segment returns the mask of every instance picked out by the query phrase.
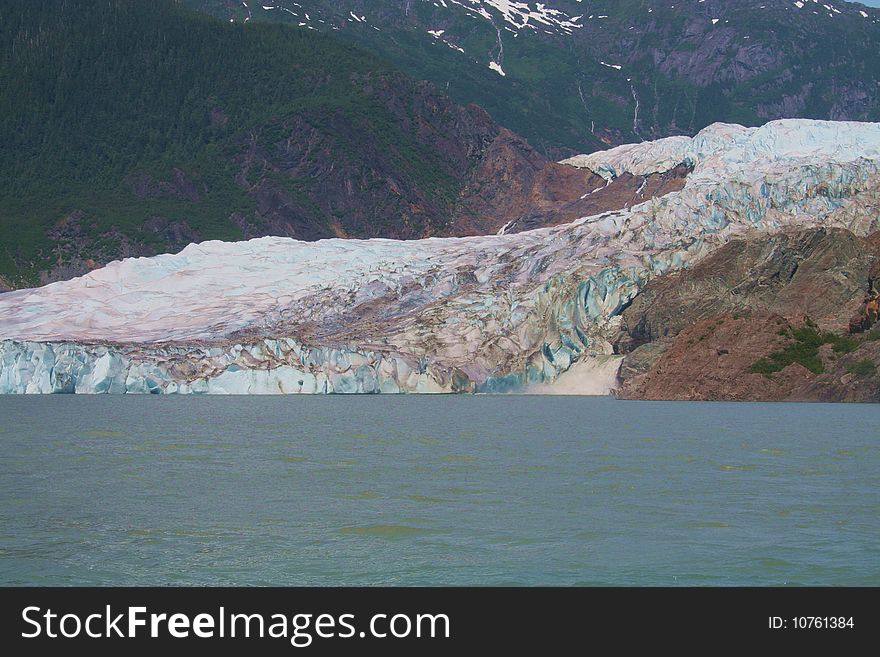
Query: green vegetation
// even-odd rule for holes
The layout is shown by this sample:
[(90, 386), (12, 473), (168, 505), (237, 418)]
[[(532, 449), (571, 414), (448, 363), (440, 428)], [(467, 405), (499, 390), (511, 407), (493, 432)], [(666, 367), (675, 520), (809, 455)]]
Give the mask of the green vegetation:
[[(760, 125), (795, 100), (800, 116), (829, 119), (857, 109), (840, 101), (844, 88), (860, 96), (880, 79), (877, 28), (857, 15), (837, 15), (834, 20), (783, 5), (769, 6), (756, 2), (730, 2), (723, 8), (724, 24), (708, 28), (716, 9), (694, 3), (664, 5), (644, 0), (590, 0), (588, 8), (573, 0), (558, 0), (553, 6), (572, 15), (605, 15), (607, 20), (582, 19), (583, 28), (566, 35), (520, 30), (518, 35), (502, 30), (505, 78), (487, 68), (488, 60), (499, 52), (495, 27), (504, 27), (496, 17), (495, 24), (457, 7), (422, 1), (409, 3), (409, 14), (402, 13), (400, 0), (372, 0), (368, 3), (336, 0), (304, 0), (286, 5), (296, 12), (249, 10), (231, 0), (184, 0), (187, 4), (215, 15), (240, 21), (250, 13), (254, 21), (276, 21), (298, 26), (304, 12), (327, 20), (308, 23), (317, 30), (344, 25), (333, 33), (381, 56), (416, 78), (431, 80), (460, 103), (475, 103), (485, 108), (499, 123), (526, 137), (533, 146), (551, 155), (569, 149), (584, 151), (605, 147), (598, 135), (626, 141), (697, 131), (715, 121)], [(850, 118), (876, 121), (880, 116), (876, 97), (859, 104), (862, 114)], [(439, 28), (466, 52), (462, 53), (427, 35), (425, 30)], [(744, 73), (737, 62), (757, 57), (754, 75)], [(368, 23), (350, 21), (349, 10), (367, 12)], [(641, 109), (638, 130), (633, 130), (636, 93)], [(724, 32), (721, 44), (707, 49), (716, 32)], [(601, 60), (623, 65), (619, 71), (600, 64)], [(765, 69), (764, 59), (773, 60), (774, 66)]]
[(753, 364), (747, 372), (768, 375), (782, 370), (789, 365), (797, 363), (816, 374), (824, 373), (824, 366), (818, 352), (820, 347), (830, 343), (834, 352), (842, 354), (850, 353), (858, 348), (859, 342), (850, 336), (840, 335), (830, 332), (821, 332), (813, 324), (808, 322), (804, 327), (791, 330), (790, 335), (793, 341), (780, 351), (775, 352)]
[(847, 371), (859, 377), (867, 377), (874, 376), (877, 370), (876, 366), (871, 360), (863, 359), (847, 365)]
[(836, 353), (845, 354), (856, 350), (860, 344), (858, 340), (850, 336), (846, 335), (839, 336), (831, 334), (832, 338), (829, 342), (833, 347), (833, 351)]
[[(439, 13), (448, 32), (461, 35), (457, 40), (466, 53), (451, 49), (441, 41), (427, 36), (425, 30), (406, 22), (400, 23), (400, 5), (396, 2), (383, 3), (373, 0), (370, 7), (371, 22), (382, 25), (380, 31), (363, 24), (351, 24), (332, 34), (369, 50), (415, 78), (429, 80), (460, 104), (474, 103), (487, 110), (496, 121), (527, 139), (532, 146), (552, 156), (592, 151), (608, 147), (591, 129), (609, 128), (624, 135), (625, 142), (639, 139), (632, 129), (631, 89), (624, 74), (599, 64), (596, 59), (579, 50), (571, 50), (571, 43), (536, 37), (525, 30), (515, 39), (510, 32), (504, 32), (504, 78), (487, 67), (486, 56), (497, 47), (497, 35), (492, 24), (465, 11), (438, 9), (430, 3), (414, 2), (411, 11), (425, 25), (433, 25), (433, 17)], [(239, 21), (247, 14), (243, 9), (220, 0), (185, 0), (191, 6), (220, 17), (234, 16)], [(348, 22), (349, 3), (313, 1), (303, 6), (320, 7), (323, 16), (335, 16), (335, 23)], [(276, 22), (296, 26), (301, 19), (284, 11), (253, 11), (255, 22)], [(384, 12), (389, 19), (386, 24), (378, 15)], [(315, 27), (322, 29), (321, 24), (313, 21)]]
[[(116, 256), (120, 240), (158, 250), (163, 238), (143, 228), (150, 216), (187, 223), (204, 239), (241, 239), (241, 229), (230, 220), (231, 213), (251, 214), (256, 204), (236, 178), (243, 168), (240, 159), (251, 143), (270, 149), (290, 132), (290, 117), (320, 132), (328, 142), (348, 149), (355, 162), (362, 154), (360, 147), (379, 153), (409, 186), (448, 200), (456, 195), (456, 179), (441, 167), (436, 153), (409, 133), (369, 87), (376, 76), (398, 76), (395, 91), (404, 97), (415, 85), (379, 59), (325, 35), (270, 24), (252, 25), (231, 24), (182, 8), (175, 0), (129, 1), (6, 0), (0, 4), (0, 204), (0, 277), (15, 285), (37, 283), (39, 272), (59, 262), (58, 243), (47, 235), (63, 217), (78, 212), (74, 249), (82, 257)], [(131, 180), (145, 177), (156, 185), (174, 180), (176, 168), (182, 170), (199, 194), (136, 194)], [(310, 176), (287, 181), (287, 186), (301, 194), (310, 187)]]
[[(490, 23), (464, 16), (461, 21), (467, 24), (468, 36), (461, 41), (466, 53), (461, 53), (432, 38), (427, 38), (423, 30), (384, 27), (381, 32), (360, 25), (336, 34), (370, 50), (415, 78), (429, 80), (460, 104), (474, 103), (487, 110), (496, 121), (526, 138), (534, 147), (545, 152), (558, 150), (584, 152), (606, 147), (590, 130), (591, 119), (597, 126), (610, 125), (619, 126), (629, 134), (629, 124), (618, 103), (609, 98), (630, 98), (629, 88), (621, 75), (590, 60), (583, 61), (566, 50), (536, 39), (505, 38), (505, 78), (483, 65), (475, 65), (473, 53), (488, 53), (496, 42), (496, 34)], [(577, 86), (579, 81), (589, 102), (586, 109), (578, 94)], [(593, 86), (602, 86), (606, 94), (592, 94)], [(273, 19), (285, 18), (273, 15)]]

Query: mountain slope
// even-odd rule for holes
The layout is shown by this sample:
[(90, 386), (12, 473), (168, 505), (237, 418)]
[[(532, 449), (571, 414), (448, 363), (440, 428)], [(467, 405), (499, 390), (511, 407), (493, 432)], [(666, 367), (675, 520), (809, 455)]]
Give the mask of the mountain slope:
[[(0, 95), (3, 181), (0, 190), (0, 274), (34, 281), (37, 271), (89, 259), (96, 260), (181, 247), (194, 239), (233, 239), (270, 229), (273, 222), (289, 221), (291, 234), (308, 237), (333, 235), (334, 220), (310, 201), (313, 176), (283, 170), (285, 153), (276, 147), (295, 130), (307, 133), (313, 145), (315, 167), (327, 150), (364, 185), (381, 185), (383, 174), (394, 173), (403, 203), (429, 197), (445, 210), (457, 191), (453, 168), (462, 165), (462, 157), (444, 159), (434, 144), (403, 128), (371, 86), (395, 86), (401, 103), (414, 102), (421, 88), (365, 54), (322, 37), (269, 25), (250, 31), (185, 12), (170, 3), (112, 2), (6, 2), (0, 8), (0, 41), (2, 48)], [(475, 112), (472, 121), (489, 133), (489, 121)], [(367, 219), (384, 218), (375, 205), (366, 209)], [(448, 105), (453, 123), (468, 113)], [(386, 195), (376, 194), (374, 203), (390, 202)], [(273, 212), (273, 203), (291, 210)]]
[[(195, 241), (277, 235), (309, 240), (336, 236), (412, 238), (496, 229), (530, 210), (531, 199), (543, 193), (527, 182), (556, 167), (476, 106), (461, 107), (429, 84), (410, 79), (385, 62), (325, 35), (273, 25), (245, 26), (226, 23), (190, 11), (169, 0), (146, 3), (118, 0), (80, 2), (11, 0), (0, 5), (0, 269), (0, 286), (13, 287), (69, 278), (117, 258), (178, 250)], [(578, 198), (592, 174), (568, 172)], [(515, 183), (516, 190), (484, 178), (490, 174)], [(505, 211), (494, 213), (498, 196), (505, 197)], [(482, 228), (473, 228), (478, 213)]]
[(756, 125), (771, 119), (793, 117), (862, 120), (880, 120), (880, 11), (853, 3), (810, 0), (683, 0), (672, 3), (649, 0), (548, 0), (542, 3), (501, 0), (278, 0), (262, 3), (233, 0), (186, 0), (187, 4), (237, 22), (279, 21), (307, 29), (330, 31), (382, 55), (416, 77), (445, 86), (456, 101), (483, 105), (497, 121), (527, 138), (538, 149), (557, 156), (638, 140), (695, 132), (716, 120)]

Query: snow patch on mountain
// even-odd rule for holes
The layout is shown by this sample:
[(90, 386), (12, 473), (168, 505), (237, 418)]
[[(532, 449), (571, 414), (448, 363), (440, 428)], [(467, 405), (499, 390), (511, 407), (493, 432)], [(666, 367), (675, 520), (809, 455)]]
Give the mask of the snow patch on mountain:
[(524, 29), (537, 30), (550, 30), (570, 34), (574, 30), (583, 27), (581, 23), (582, 16), (573, 17), (562, 11), (549, 6), (549, 3), (531, 2), (519, 2), (512, 0), (447, 0), (450, 4), (459, 6), (466, 10), (491, 21), (493, 20), (493, 13), (498, 16), (515, 31)]

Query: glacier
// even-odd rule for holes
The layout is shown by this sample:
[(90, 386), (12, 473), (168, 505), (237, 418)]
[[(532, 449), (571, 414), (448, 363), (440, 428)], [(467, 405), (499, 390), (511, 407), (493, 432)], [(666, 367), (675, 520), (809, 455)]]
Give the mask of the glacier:
[(226, 394), (532, 392), (549, 389), (600, 394), (614, 389), (618, 359), (611, 346), (620, 313), (650, 278), (685, 267), (737, 236), (819, 225), (843, 227), (862, 235), (877, 229), (880, 215), (880, 124), (781, 119), (756, 128), (714, 123), (696, 135), (634, 144), (564, 160), (570, 166), (585, 167), (609, 180), (626, 173), (645, 177), (684, 164), (692, 169), (682, 190), (618, 211), (582, 218), (569, 224), (514, 234), (410, 241), (329, 239), (310, 243), (270, 236), (243, 242), (191, 244), (179, 253), (116, 261), (77, 279), (0, 295), (0, 393), (191, 393)]

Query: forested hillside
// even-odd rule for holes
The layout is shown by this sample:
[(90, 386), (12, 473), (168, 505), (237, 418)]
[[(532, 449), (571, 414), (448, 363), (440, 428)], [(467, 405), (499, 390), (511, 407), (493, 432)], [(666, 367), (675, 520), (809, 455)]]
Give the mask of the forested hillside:
[(500, 130), (481, 109), (458, 107), (429, 85), (409, 79), (376, 58), (324, 35), (277, 25), (242, 26), (194, 13), (169, 0), (134, 1), (8, 0), (0, 4), (0, 266), (0, 284), (11, 287), (68, 277), (114, 258), (175, 250), (192, 241), (276, 234), (312, 239), (337, 235), (415, 237), (437, 232), (446, 221), (468, 173)]
[(524, 136), (534, 147), (554, 157), (618, 144), (680, 134), (691, 134), (716, 121), (758, 125), (779, 117), (880, 121), (880, 11), (856, 3), (806, 0), (678, 0), (669, 3), (656, 0), (443, 0), (274, 0), (256, 3), (245, 0), (183, 0), (191, 6), (235, 22), (281, 22), (298, 29), (329, 32), (387, 58), (408, 73), (446, 88), (455, 101), (484, 106), (498, 122)]

